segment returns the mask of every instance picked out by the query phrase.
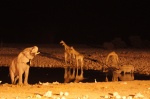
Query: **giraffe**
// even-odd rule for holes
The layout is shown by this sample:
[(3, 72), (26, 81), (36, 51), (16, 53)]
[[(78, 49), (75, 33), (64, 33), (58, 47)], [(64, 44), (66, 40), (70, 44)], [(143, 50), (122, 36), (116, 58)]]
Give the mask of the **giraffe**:
[(62, 39), (60, 42), (60, 45), (61, 43), (63, 47), (64, 45), (65, 53), (64, 51), (65, 62), (67, 64), (69, 60), (69, 63), (73, 63), (71, 61), (72, 54), (71, 56), (71, 47), (66, 44)]
[[(83, 79), (83, 71), (84, 59), (84, 55), (81, 54), (74, 49), (74, 47), (71, 47), (71, 53), (73, 56), (74, 59), (75, 57), (77, 69), (76, 75), (76, 79)], [(81, 65), (80, 70), (81, 68), (81, 73), (79, 77), (78, 74), (79, 76), (78, 72), (79, 66), (79, 61), (80, 63), (80, 67)]]

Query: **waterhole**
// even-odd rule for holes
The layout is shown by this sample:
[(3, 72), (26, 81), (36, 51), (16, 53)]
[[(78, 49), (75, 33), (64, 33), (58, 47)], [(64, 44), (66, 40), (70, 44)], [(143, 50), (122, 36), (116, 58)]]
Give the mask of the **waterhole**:
[[(48, 68), (34, 67), (30, 67), (29, 75), (28, 79), (28, 83), (31, 84), (36, 84), (40, 82), (44, 82), (43, 83), (47, 82), (52, 83), (57, 81), (57, 82), (61, 83), (78, 82), (84, 82), (82, 83), (89, 82), (105, 82), (106, 80), (109, 81), (123, 81), (140, 80), (150, 80), (150, 76), (146, 75), (134, 74), (124, 74), (126, 75), (121, 74), (117, 75), (107, 74), (101, 71), (97, 70), (83, 70), (83, 74), (82, 74), (79, 69), (79, 73), (80, 74), (76, 75), (76, 69), (74, 73), (74, 69), (62, 68)], [(0, 67), (0, 81), (3, 81), (0, 83), (11, 83), (9, 73), (9, 68), (7, 67)]]

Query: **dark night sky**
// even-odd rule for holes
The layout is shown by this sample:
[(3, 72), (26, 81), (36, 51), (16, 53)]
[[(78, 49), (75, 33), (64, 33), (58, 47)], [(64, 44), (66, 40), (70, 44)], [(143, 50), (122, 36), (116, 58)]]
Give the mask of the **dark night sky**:
[(72, 43), (96, 43), (96, 42), (100, 43), (106, 41), (111, 40), (116, 37), (120, 37), (126, 39), (132, 35), (139, 35), (143, 39), (149, 39), (148, 35), (150, 31), (150, 24), (149, 20), (150, 16), (150, 7), (147, 1), (141, 0), (109, 0), (111, 1), (103, 0), (96, 1), (92, 0), (70, 0), (66, 1), (60, 0), (50, 0), (46, 1), (40, 0), (33, 1), (21, 0), (2, 0), (0, 4), (1, 8), (0, 12), (1, 16), (0, 37), (1, 41), (9, 43), (57, 43), (62, 40)]

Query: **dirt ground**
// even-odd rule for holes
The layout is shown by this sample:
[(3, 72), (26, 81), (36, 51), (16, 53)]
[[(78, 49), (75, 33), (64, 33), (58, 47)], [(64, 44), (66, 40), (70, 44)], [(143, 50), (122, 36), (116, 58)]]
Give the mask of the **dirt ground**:
[[(75, 83), (74, 82), (68, 83), (63, 83), (55, 82), (51, 83), (47, 82), (41, 82), (38, 84), (30, 85), (14, 85), (6, 83), (4, 84), (0, 84), (0, 99), (108, 99), (106, 98), (115, 99), (150, 99), (150, 80), (134, 80), (134, 81), (102, 82), (98, 82), (96, 81), (92, 83), (81, 83), (83, 82)], [(149, 61), (150, 55), (150, 50), (121, 49), (122, 50), (116, 50), (114, 51), (118, 54), (119, 58), (120, 65), (125, 64), (130, 64), (134, 66), (135, 68), (135, 72), (138, 73), (150, 75), (150, 65)], [(59, 45), (55, 46), (40, 46), (39, 44), (39, 51), (42, 53), (36, 57), (35, 58), (32, 63), (33, 68), (34, 67), (54, 67), (67, 66), (64, 62), (64, 49), (63, 47)], [(115, 50), (107, 50), (95, 47), (95, 48), (87, 46), (79, 46), (75, 45), (74, 48), (75, 48), (81, 53), (85, 56), (84, 65), (84, 69), (101, 70), (104, 64), (106, 57), (110, 52)], [(12, 59), (17, 56), (20, 51), (28, 45), (23, 45), (25, 46), (13, 46), (13, 48), (9, 46), (1, 48), (0, 49), (0, 66), (9, 66)]]
[(7, 84), (1, 84), (0, 87), (0, 99), (150, 99), (150, 81), (121, 81), (117, 82), (102, 82), (84, 83), (62, 83), (56, 82), (50, 83), (44, 82), (46, 83), (41, 83), (33, 85), (23, 85), (23, 86)]

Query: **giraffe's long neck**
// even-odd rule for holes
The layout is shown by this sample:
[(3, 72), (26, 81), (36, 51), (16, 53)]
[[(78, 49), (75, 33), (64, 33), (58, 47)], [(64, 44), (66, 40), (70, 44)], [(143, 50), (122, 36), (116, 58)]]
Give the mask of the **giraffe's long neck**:
[(64, 42), (63, 45), (65, 49), (66, 50), (70, 47), (66, 44)]

